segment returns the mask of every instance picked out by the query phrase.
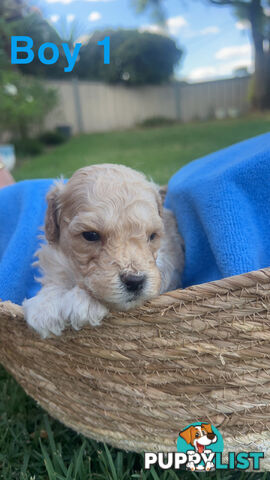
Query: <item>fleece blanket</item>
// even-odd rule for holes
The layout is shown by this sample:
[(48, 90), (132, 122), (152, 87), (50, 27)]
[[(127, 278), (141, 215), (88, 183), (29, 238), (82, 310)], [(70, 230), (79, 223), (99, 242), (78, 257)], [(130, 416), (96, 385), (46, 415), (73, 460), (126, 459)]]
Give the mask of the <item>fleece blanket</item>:
[[(165, 205), (173, 211), (177, 219), (179, 230), (184, 237), (186, 248), (186, 256), (182, 282), (184, 287), (270, 266), (270, 133), (240, 143), (195, 161), (183, 168), (173, 176), (169, 182)], [(40, 242), (37, 237), (44, 222), (46, 203), (45, 196), (54, 180), (28, 180), (0, 190), (0, 299), (21, 304), (24, 298), (29, 298), (36, 294), (41, 285), (35, 280), (39, 272), (31, 265), (34, 259), (34, 254)]]
[(37, 249), (40, 242), (37, 237), (43, 232), (39, 229), (44, 223), (46, 207), (46, 194), (54, 180), (33, 180), (23, 181), (0, 190), (0, 300), (9, 300), (20, 305), (25, 298), (30, 298), (38, 292), (40, 285), (34, 278), (39, 276), (37, 269), (31, 266), (34, 260), (34, 254)]
[(175, 174), (169, 182), (165, 205), (173, 211), (177, 219), (178, 227), (184, 238), (186, 249), (185, 267), (182, 280), (184, 287), (214, 280), (270, 266), (270, 132), (232, 146), (190, 163)]

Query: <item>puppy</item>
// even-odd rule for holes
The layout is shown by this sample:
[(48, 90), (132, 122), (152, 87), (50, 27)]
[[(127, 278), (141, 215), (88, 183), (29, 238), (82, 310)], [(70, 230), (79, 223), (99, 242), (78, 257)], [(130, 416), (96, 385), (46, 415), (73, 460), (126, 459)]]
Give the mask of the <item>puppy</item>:
[(169, 210), (163, 209), (158, 187), (153, 183), (148, 181), (143, 174), (122, 165), (104, 164), (83, 168), (77, 171), (66, 184), (59, 180), (47, 194), (48, 206), (45, 221), (45, 235), (47, 242), (43, 244), (37, 254), (39, 266), (43, 275), (40, 280), (43, 286), (36, 297), (24, 301), (23, 306), (27, 323), (45, 338), (50, 334), (60, 335), (67, 325), (79, 330), (85, 324), (98, 325), (110, 310), (128, 310), (138, 306), (147, 300), (163, 292), (178, 288), (184, 261), (183, 242), (177, 231), (175, 219)]

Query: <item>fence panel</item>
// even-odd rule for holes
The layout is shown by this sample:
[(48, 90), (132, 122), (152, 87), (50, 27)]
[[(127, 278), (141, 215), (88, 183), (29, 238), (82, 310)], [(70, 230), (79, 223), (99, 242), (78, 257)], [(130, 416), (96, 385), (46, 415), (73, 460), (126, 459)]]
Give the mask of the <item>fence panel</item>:
[(194, 84), (174, 83), (160, 86), (131, 87), (107, 85), (102, 83), (72, 80), (71, 82), (63, 81), (47, 81), (46, 84), (57, 89), (59, 93), (60, 102), (58, 107), (46, 118), (46, 128), (53, 128), (61, 124), (67, 124), (72, 127), (73, 133), (105, 131), (129, 128), (148, 118), (160, 116), (185, 122), (196, 120), (203, 120), (217, 116), (231, 116), (243, 113), (248, 109), (248, 92), (250, 77), (245, 77)]
[(245, 77), (241, 78), (237, 78), (207, 82), (195, 84), (187, 84), (181, 86), (181, 120), (185, 122), (198, 119), (203, 120), (217, 116), (231, 116), (247, 112), (248, 106), (248, 93), (250, 77)]

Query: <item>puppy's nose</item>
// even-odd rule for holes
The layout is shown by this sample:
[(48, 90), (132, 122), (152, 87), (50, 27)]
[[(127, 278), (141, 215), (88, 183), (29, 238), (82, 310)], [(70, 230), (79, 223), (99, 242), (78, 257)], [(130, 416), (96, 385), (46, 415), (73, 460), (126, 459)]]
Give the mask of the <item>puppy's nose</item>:
[(145, 282), (146, 276), (143, 274), (138, 274), (130, 273), (126, 273), (120, 274), (121, 281), (123, 282), (127, 290), (131, 292), (137, 292), (141, 291)]
[(207, 433), (207, 438), (211, 440), (213, 440), (215, 436), (215, 434), (213, 433), (209, 433), (211, 432)]

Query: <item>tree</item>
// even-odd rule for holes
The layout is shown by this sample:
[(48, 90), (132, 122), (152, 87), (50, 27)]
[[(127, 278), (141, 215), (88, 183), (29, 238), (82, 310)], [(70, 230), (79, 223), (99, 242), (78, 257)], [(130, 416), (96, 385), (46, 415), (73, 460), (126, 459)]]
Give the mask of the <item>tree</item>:
[[(63, 71), (67, 63), (61, 46), (62, 40), (57, 32), (46, 20), (39, 11), (34, 10), (18, 21), (12, 24), (13, 31), (13, 35), (26, 35), (32, 38), (33, 42), (33, 46), (34, 58), (32, 62), (27, 64), (19, 64), (18, 68), (23, 74), (39, 76), (44, 78), (48, 77), (57, 78), (66, 77), (67, 74)], [(48, 66), (41, 63), (38, 57), (38, 51), (41, 45), (47, 42), (52, 42), (58, 47), (59, 53), (58, 61), (52, 66), (48, 65)], [(25, 53), (20, 53), (17, 58), (23, 57)]]
[(262, 0), (250, 0), (246, 1), (242, 0), (208, 0), (212, 3), (219, 6), (228, 5), (232, 6), (239, 17), (249, 21), (251, 28), (251, 32), (254, 50), (255, 69), (254, 78), (254, 88), (252, 101), (254, 106), (259, 109), (263, 109), (270, 108), (270, 51), (269, 47), (270, 37), (270, 20), (265, 12), (263, 2)]
[[(268, 16), (265, 8), (270, 5), (270, 0), (207, 0), (208, 2), (221, 7), (226, 5), (232, 7), (238, 17), (249, 21), (251, 30), (251, 35), (254, 49), (255, 65), (253, 99), (252, 97), (253, 104), (256, 108), (263, 109), (270, 108), (270, 17)], [(164, 5), (164, 0), (133, 0), (139, 11), (144, 10), (147, 6), (157, 11)]]
[(22, 19), (26, 8), (24, 4), (23, 0), (2, 0), (2, 3), (0, 3), (0, 67), (1, 69), (8, 66), (8, 61), (10, 57), (10, 38), (12, 34), (12, 29), (11, 25), (12, 23)]
[[(0, 0), (0, 69), (7, 69), (11, 68), (10, 57), (11, 59), (11, 36), (22, 36), (26, 35), (32, 38), (33, 42), (34, 60), (28, 64), (19, 64), (16, 69), (26, 74), (32, 75), (36, 75), (44, 77), (64, 77), (64, 68), (66, 65), (66, 59), (61, 46), (62, 40), (54, 28), (50, 25), (37, 8), (28, 6), (24, 0)], [(40, 46), (46, 42), (51, 42), (58, 46), (60, 54), (58, 61), (53, 68), (40, 63), (37, 52)], [(19, 53), (18, 58), (24, 58), (24, 53)]]
[[(125, 83), (130, 85), (157, 84), (167, 81), (172, 76), (175, 65), (178, 63), (182, 55), (182, 51), (178, 48), (173, 40), (165, 36), (134, 30), (123, 30), (108, 30), (101, 32), (95, 32), (90, 38), (87, 44), (81, 48), (80, 55), (80, 59), (77, 69), (77, 73), (80, 78), (84, 78), (112, 83)], [(103, 54), (103, 49), (97, 42), (107, 36), (110, 36), (110, 53), (111, 51), (110, 65), (104, 65)]]

